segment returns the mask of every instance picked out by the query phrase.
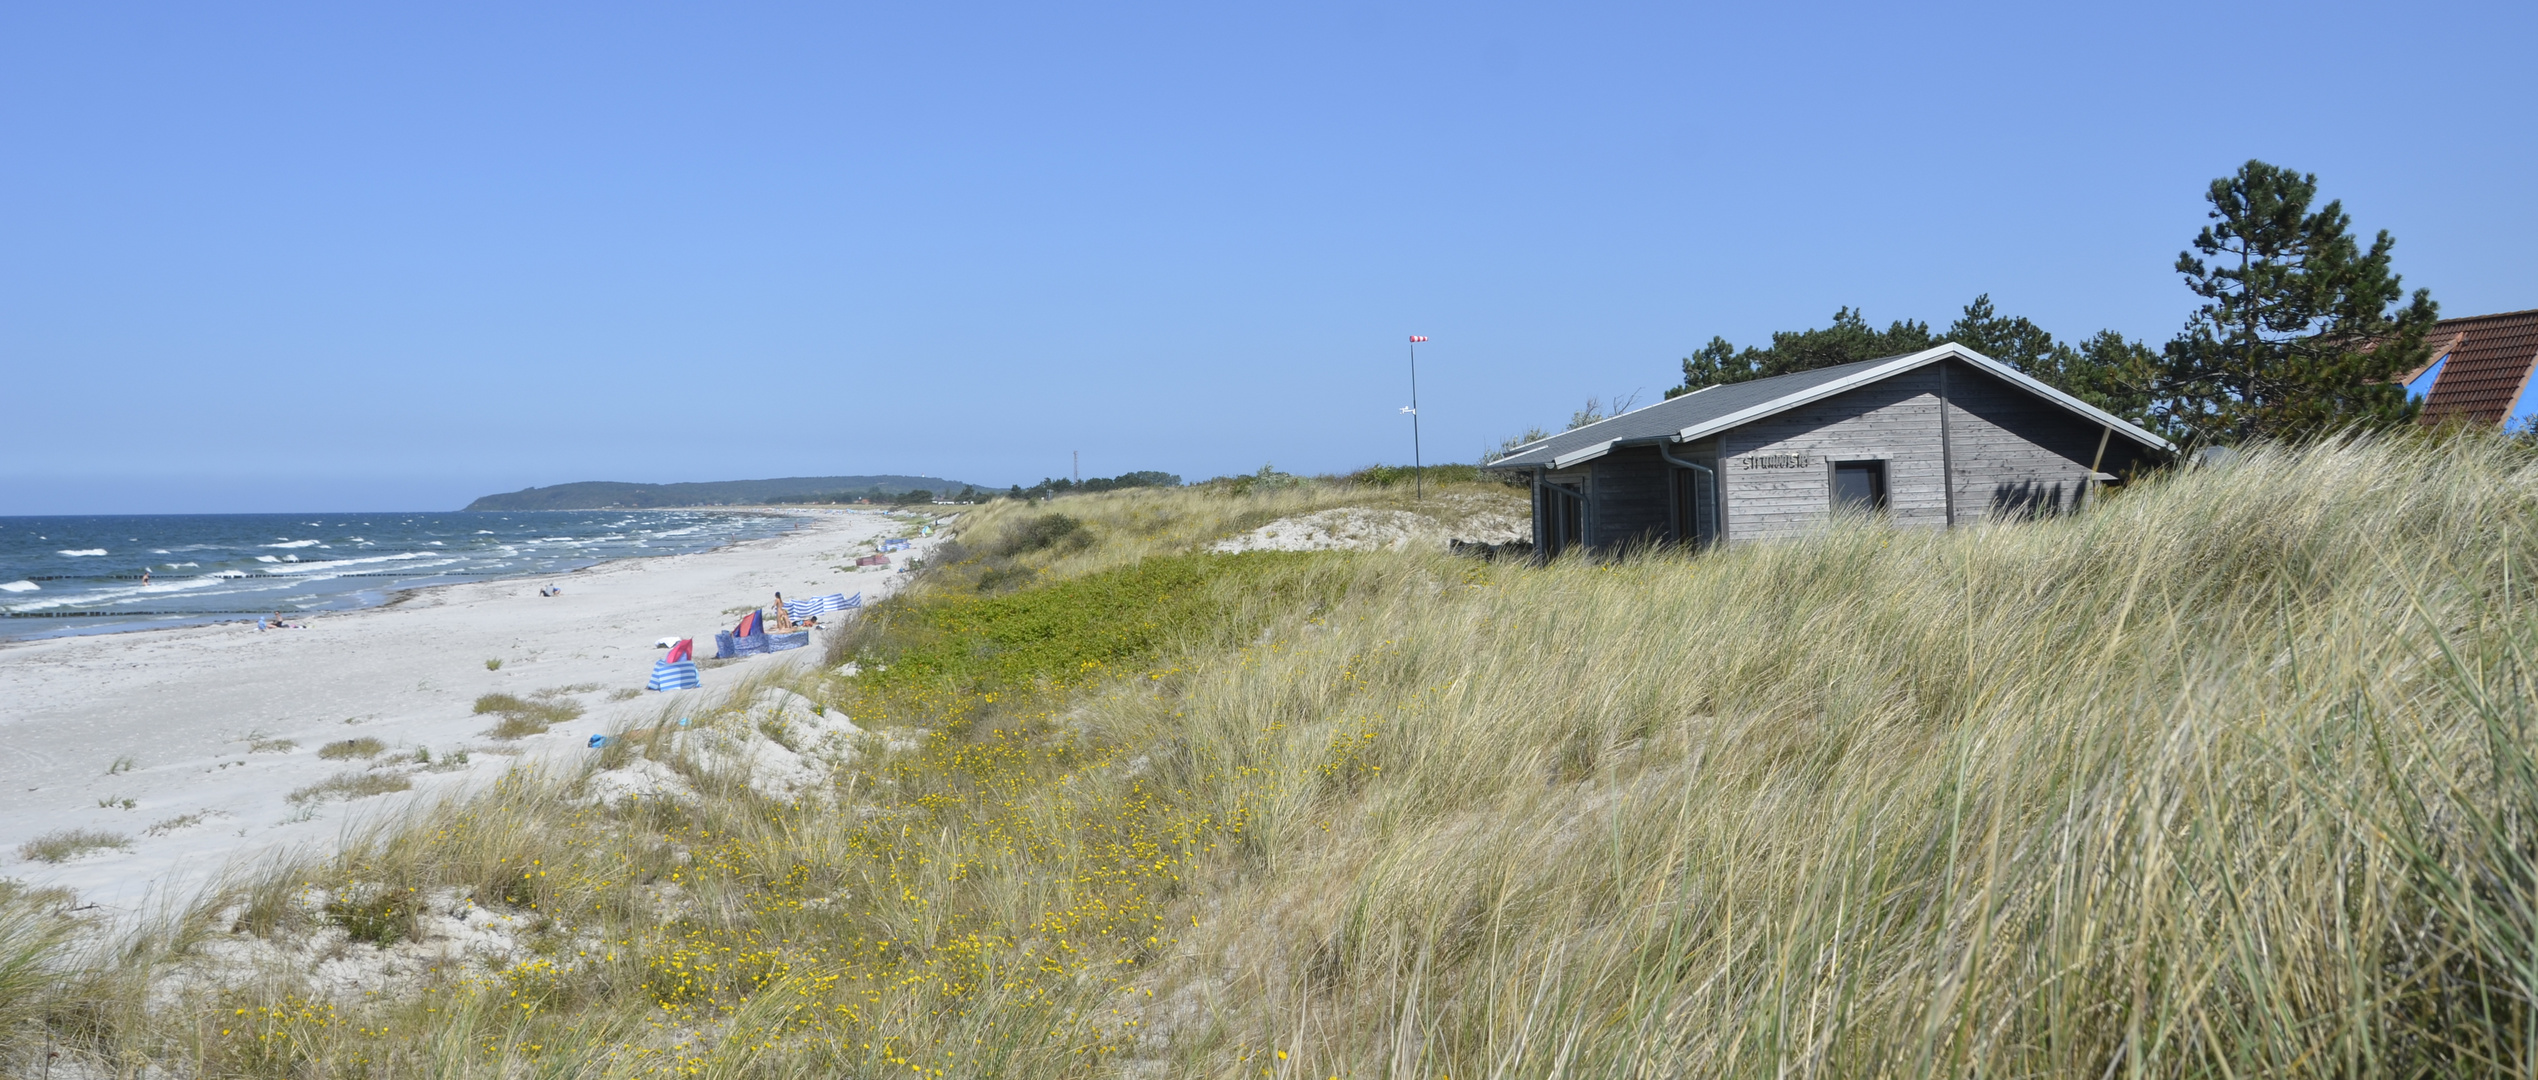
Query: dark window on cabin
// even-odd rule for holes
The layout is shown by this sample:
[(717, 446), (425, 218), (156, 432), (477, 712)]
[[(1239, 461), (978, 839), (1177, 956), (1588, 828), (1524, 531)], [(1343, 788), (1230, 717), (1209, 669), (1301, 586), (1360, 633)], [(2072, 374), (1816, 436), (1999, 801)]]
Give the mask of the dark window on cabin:
[(1835, 462), (1833, 467), (1832, 505), (1836, 512), (1847, 509), (1868, 512), (1882, 512), (1887, 506), (1887, 494), (1885, 461), (1858, 461), (1854, 462)]

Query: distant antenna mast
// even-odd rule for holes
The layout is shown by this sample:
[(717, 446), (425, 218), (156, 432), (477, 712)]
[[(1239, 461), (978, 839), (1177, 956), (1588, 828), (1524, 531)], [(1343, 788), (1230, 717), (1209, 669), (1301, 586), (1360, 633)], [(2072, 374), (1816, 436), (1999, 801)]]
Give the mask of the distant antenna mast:
[(1081, 485), (1080, 451), (1072, 451), (1072, 461), (1073, 483)]
[(1409, 335), (1411, 404), (1403, 410), (1412, 416), (1414, 439), (1414, 500), (1423, 500), (1423, 465), (1421, 460), (1419, 422), (1416, 388), (1416, 344), (1426, 342), (1428, 337), (1417, 335)]

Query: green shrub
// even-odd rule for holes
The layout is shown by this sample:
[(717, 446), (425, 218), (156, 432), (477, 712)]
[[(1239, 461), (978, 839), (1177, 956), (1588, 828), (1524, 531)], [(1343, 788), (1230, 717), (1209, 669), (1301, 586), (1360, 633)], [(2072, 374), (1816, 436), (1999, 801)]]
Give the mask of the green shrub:
[(1020, 521), (990, 550), (995, 554), (1007, 558), (1048, 549), (1077, 550), (1090, 546), (1093, 540), (1082, 521), (1064, 514), (1052, 513)]
[(413, 890), (378, 888), (370, 890), (340, 890), (327, 901), (324, 910), (327, 921), (344, 929), (350, 940), (383, 947), (416, 937), (416, 905)]
[(1438, 464), (1416, 469), (1410, 466), (1384, 465), (1370, 466), (1346, 475), (1343, 479), (1352, 484), (1363, 487), (1387, 488), (1412, 485), (1415, 476), (1426, 485), (1504, 482), (1525, 482), (1519, 473), (1516, 480), (1510, 481), (1507, 474), (1485, 471), (1473, 464)]
[(1168, 650), (1195, 642), (1235, 642), (1257, 633), (1260, 623), (1290, 604), (1324, 602), (1347, 574), (1345, 554), (1262, 552), (1237, 555), (1202, 554), (1161, 557), (998, 596), (928, 593), (890, 604), (885, 617), (858, 624), (855, 646), (868, 662), (852, 683), (866, 699), (847, 713), (883, 720), (921, 696), (937, 711), (950, 701), (973, 705), (1020, 699), (1116, 676), (1124, 669), (1161, 660)]

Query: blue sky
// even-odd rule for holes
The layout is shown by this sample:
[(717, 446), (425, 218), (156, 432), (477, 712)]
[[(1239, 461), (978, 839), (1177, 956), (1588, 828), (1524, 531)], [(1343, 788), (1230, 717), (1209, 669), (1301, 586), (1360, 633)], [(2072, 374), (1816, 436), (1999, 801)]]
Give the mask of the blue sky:
[(1404, 335), (1418, 333), (1428, 457), (1462, 461), (1527, 424), (1557, 424), (1588, 395), (1658, 397), (1699, 343), (1823, 323), (1838, 304), (1942, 323), (1977, 292), (2070, 338), (2105, 327), (2164, 341), (2192, 305), (2169, 265), (2202, 221), (2203, 187), (2251, 156), (2314, 172), (2365, 228), (2396, 233), (2398, 269), (2455, 315), (2538, 307), (2538, 66), (2526, 62), (2538, 5), (1496, 5), (164, 5), (9, 5), (0, 24), (0, 514), (453, 508), (479, 493), (585, 479), (668, 481), (897, 471), (1003, 485), (1063, 474), (1078, 449), (1088, 476), (1155, 467), (1196, 478), (1261, 466), (1320, 473), (1409, 457)]

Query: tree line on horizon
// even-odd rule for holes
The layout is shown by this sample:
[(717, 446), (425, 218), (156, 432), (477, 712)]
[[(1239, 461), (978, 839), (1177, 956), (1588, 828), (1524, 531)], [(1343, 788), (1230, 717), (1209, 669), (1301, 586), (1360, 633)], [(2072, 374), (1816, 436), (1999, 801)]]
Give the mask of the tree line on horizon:
[[(1718, 335), (1682, 361), (1683, 383), (1665, 394), (1669, 399), (1701, 388), (1916, 352), (1951, 340), (2185, 446), (2226, 445), (2258, 439), (2301, 440), (2352, 430), (2387, 430), (2415, 422), (2420, 407), (2397, 380), (2429, 360), (2425, 336), (2439, 312), (2427, 289), (2407, 294), (2391, 265), (2392, 235), (2383, 229), (2363, 248), (2339, 199), (2312, 210), (2319, 186), (2314, 176), (2251, 159), (2233, 175), (2213, 180), (2206, 193), (2209, 220), (2174, 265), (2200, 303), (2174, 338), (2156, 347), (2107, 329), (2076, 341), (2061, 339), (2027, 318), (2001, 313), (1987, 294), (1976, 296), (1944, 330), (1904, 318), (1878, 330), (1861, 311), (1843, 305), (1827, 327), (1775, 332), (1767, 346), (1736, 346)], [(1627, 409), (1592, 402), (1570, 419), (1572, 429)], [(1499, 453), (1544, 436), (1538, 429), (1501, 445)]]
[(1070, 478), (1047, 478), (1027, 488), (1017, 484), (1010, 487), (1003, 497), (1013, 499), (1046, 499), (1066, 494), (1093, 493), (1144, 487), (1177, 487), (1183, 483), (1180, 475), (1154, 470), (1130, 471), (1115, 477), (1090, 479), (1078, 481)]

